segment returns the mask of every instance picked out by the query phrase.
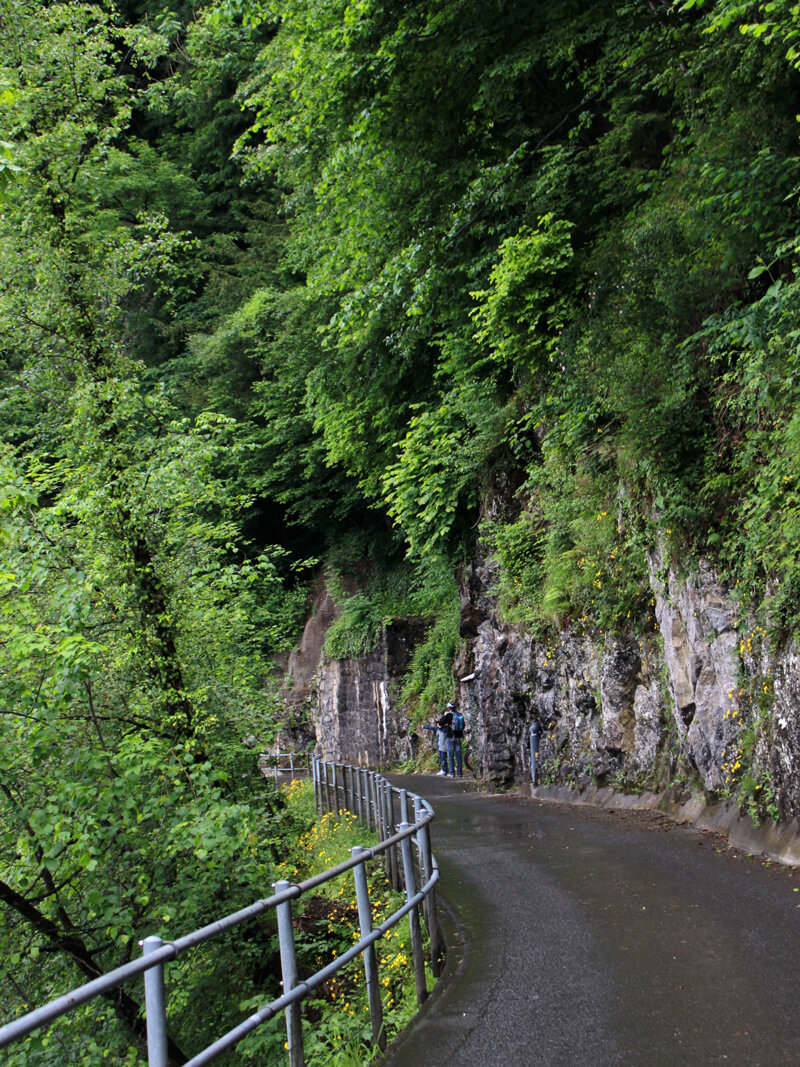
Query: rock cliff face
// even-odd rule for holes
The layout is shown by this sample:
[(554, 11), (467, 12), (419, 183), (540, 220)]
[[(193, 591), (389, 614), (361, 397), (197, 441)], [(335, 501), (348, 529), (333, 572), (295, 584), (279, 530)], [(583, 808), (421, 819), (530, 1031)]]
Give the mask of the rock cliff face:
[(567, 628), (549, 643), (537, 643), (526, 632), (503, 623), (490, 590), (497, 585), (496, 561), (480, 552), (468, 572), (461, 576), (462, 635), (468, 639), (468, 651), (459, 663), (461, 701), (468, 718), (478, 774), (486, 782), (501, 786), (530, 777), (530, 726), (536, 719), (544, 728), (540, 746), (539, 770), (550, 780), (660, 788), (682, 781), (694, 782), (708, 792), (729, 791), (760, 811), (791, 818), (800, 815), (800, 656), (793, 647), (779, 654), (767, 652), (764, 627), (740, 619), (737, 605), (706, 560), (680, 573), (655, 549), (648, 558), (653, 613), (641, 636), (611, 637)]
[(278, 748), (308, 747), (309, 742), (323, 758), (366, 767), (388, 766), (409, 759), (415, 737), (410, 733), (408, 717), (397, 707), (397, 692), (415, 646), (424, 635), (426, 624), (422, 619), (411, 619), (395, 623), (384, 629), (375, 648), (364, 657), (333, 660), (324, 651), (327, 630), (340, 613), (322, 577), (318, 583), (311, 613), (300, 642), (290, 655), (286, 667), (284, 697), (286, 707), (285, 724), (278, 742)]
[[(680, 571), (655, 548), (648, 558), (651, 610), (639, 633), (614, 637), (570, 627), (545, 642), (502, 620), (492, 590), (497, 587), (497, 562), (480, 545), (471, 566), (460, 574), (461, 630), (467, 648), (454, 667), (454, 686), (467, 721), (467, 735), (479, 779), (496, 788), (531, 779), (530, 735), (533, 722), (540, 723), (539, 772), (547, 781), (657, 789), (683, 784), (738, 798), (751, 812), (800, 818), (800, 654), (794, 646), (777, 653), (768, 649), (765, 626), (740, 618), (735, 600), (706, 560)], [(311, 627), (293, 658), (292, 699), (308, 702), (318, 751), (326, 757), (366, 766), (391, 765), (412, 755), (416, 740), (396, 697), (415, 644), (425, 635), (421, 620), (400, 621), (387, 629), (372, 653), (357, 660), (329, 660), (323, 653), (324, 632), (337, 612), (323, 588)]]
[(424, 626), (418, 619), (392, 624), (383, 631), (378, 646), (369, 654), (358, 659), (331, 660), (322, 655), (318, 678), (318, 697), (313, 714), (317, 740), (317, 750), (324, 758), (366, 767), (387, 766), (411, 758), (412, 742), (408, 717), (397, 707), (397, 691), (415, 645), (424, 634)]
[(488, 556), (475, 562), (462, 584), (462, 635), (471, 639), (468, 652), (459, 667), (463, 668), (460, 696), (470, 726), (478, 773), (487, 781), (503, 786), (530, 776), (530, 725), (536, 720), (546, 729), (540, 745), (540, 766), (557, 779), (609, 781), (643, 776), (656, 770), (660, 744), (668, 728), (659, 677), (659, 643), (656, 636), (606, 640), (567, 628), (554, 643), (539, 643), (520, 630), (505, 626), (488, 591), (496, 584), (495, 562)]
[(766, 768), (782, 813), (800, 818), (800, 656), (793, 645), (779, 657), (773, 669), (767, 660), (757, 676), (764, 695), (764, 704), (771, 707), (769, 715), (771, 731), (771, 744), (768, 744), (768, 735), (759, 738), (761, 764)]
[(738, 657), (737, 610), (725, 593), (709, 565), (701, 560), (695, 574), (680, 579), (656, 553), (649, 559), (651, 584), (655, 599), (655, 611), (660, 631), (673, 721), (682, 747), (699, 773), (705, 787), (710, 790), (720, 788), (725, 784), (724, 757), (736, 744), (740, 708), (741, 664)]

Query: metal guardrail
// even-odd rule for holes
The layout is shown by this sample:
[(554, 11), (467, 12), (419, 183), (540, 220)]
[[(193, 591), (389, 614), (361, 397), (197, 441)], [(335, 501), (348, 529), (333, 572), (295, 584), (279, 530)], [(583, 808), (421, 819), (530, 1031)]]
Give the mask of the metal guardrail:
[(301, 769), (310, 775), (312, 757), (311, 752), (279, 752), (273, 753), (263, 752), (259, 753), (259, 764), (263, 774), (274, 778), (277, 785), (280, 774), (287, 774), (293, 779)]
[[(430, 846), (429, 824), (435, 816), (430, 804), (417, 795), (395, 787), (378, 773), (312, 758), (311, 764), (317, 812), (350, 810), (367, 827), (378, 833), (379, 843), (371, 848), (353, 847), (350, 860), (295, 885), (283, 879), (275, 883), (275, 894), (173, 941), (164, 941), (156, 934), (141, 941), (142, 957), (95, 979), (0, 1028), (0, 1050), (94, 998), (138, 976), (144, 975), (148, 1067), (168, 1067), (168, 1041), (164, 963), (274, 908), (278, 925), (283, 993), (189, 1060), (185, 1067), (197, 1067), (209, 1063), (278, 1012), (285, 1011), (290, 1067), (305, 1067), (300, 1001), (360, 954), (363, 958), (373, 1044), (383, 1049), (386, 1044), (375, 943), (408, 914), (417, 1000), (420, 1005), (427, 996), (420, 909), (427, 925), (432, 973), (438, 978), (442, 941), (437, 917), (434, 888), (440, 874)], [(352, 869), (361, 937), (357, 943), (313, 975), (301, 981), (298, 973), (291, 902), (322, 884), (347, 874)], [(405, 890), (406, 902), (379, 926), (373, 926), (365, 864), (381, 856), (392, 887)], [(400, 822), (394, 826), (399, 807)]]

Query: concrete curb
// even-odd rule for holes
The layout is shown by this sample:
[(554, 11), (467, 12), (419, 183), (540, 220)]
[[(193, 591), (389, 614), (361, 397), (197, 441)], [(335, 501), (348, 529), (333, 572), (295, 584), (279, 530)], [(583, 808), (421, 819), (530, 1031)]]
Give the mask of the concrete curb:
[(616, 810), (649, 810), (660, 811), (679, 824), (691, 824), (699, 829), (725, 834), (730, 846), (748, 853), (759, 855), (788, 866), (800, 866), (800, 823), (796, 818), (784, 824), (768, 820), (760, 827), (756, 827), (748, 816), (743, 816), (735, 804), (707, 804), (702, 796), (695, 796), (687, 801), (677, 801), (669, 790), (658, 794), (647, 792), (638, 795), (618, 793), (609, 787), (590, 786), (582, 790), (574, 786), (537, 786), (526, 785), (521, 787), (520, 794), (537, 800), (568, 804), (593, 806)]

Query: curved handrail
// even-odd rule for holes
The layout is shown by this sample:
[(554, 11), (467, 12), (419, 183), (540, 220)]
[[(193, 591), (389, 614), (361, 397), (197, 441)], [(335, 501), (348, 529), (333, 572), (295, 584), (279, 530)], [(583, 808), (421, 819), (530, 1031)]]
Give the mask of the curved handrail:
[[(8, 1046), (92, 999), (143, 974), (147, 1012), (147, 1050), (149, 1067), (167, 1067), (167, 1028), (163, 965), (183, 953), (274, 908), (277, 912), (284, 992), (281, 997), (268, 1003), (188, 1061), (187, 1067), (209, 1063), (260, 1025), (282, 1011), (286, 1012), (290, 1067), (302, 1067), (304, 1060), (299, 1008), (300, 1001), (358, 955), (363, 955), (374, 1043), (383, 1049), (385, 1041), (374, 945), (405, 916), (409, 915), (418, 1003), (427, 996), (419, 918), (420, 905), (424, 907), (434, 976), (438, 976), (440, 941), (434, 891), (440, 872), (430, 848), (429, 825), (435, 815), (430, 803), (417, 795), (395, 787), (378, 773), (312, 758), (312, 770), (317, 810), (350, 810), (379, 833), (379, 843), (368, 848), (356, 846), (350, 859), (300, 883), (275, 882), (276, 893), (172, 941), (164, 941), (156, 935), (143, 939), (143, 957), (112, 970), (0, 1028), (0, 1049)], [(290, 903), (304, 894), (353, 870), (362, 936), (358, 942), (314, 974), (302, 981), (298, 980)], [(406, 902), (378, 926), (373, 927), (364, 864), (383, 856), (388, 876), (395, 888), (405, 887)], [(395, 831), (394, 796), (400, 800), (401, 822)], [(412, 842), (416, 847), (422, 886), (418, 890)], [(414, 822), (409, 821), (409, 799), (413, 802)], [(334, 785), (333, 796), (330, 790), (332, 774)]]

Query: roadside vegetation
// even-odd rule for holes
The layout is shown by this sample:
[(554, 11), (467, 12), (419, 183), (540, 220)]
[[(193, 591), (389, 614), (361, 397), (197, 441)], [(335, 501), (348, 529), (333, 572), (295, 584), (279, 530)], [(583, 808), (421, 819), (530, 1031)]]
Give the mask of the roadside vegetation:
[[(105, 0), (89, 3), (0, 0), (0, 987), (9, 1016), (131, 957), (143, 932), (194, 924), (261, 894), (284, 843), (280, 805), (258, 781), (254, 750), (273, 739), (281, 716), (274, 667), (299, 634), (311, 579), (323, 567), (349, 592), (328, 646), (336, 656), (366, 651), (391, 619), (414, 616), (426, 623), (403, 697), (419, 721), (446, 698), (459, 645), (457, 584), (479, 540), (492, 551), (502, 612), (542, 638), (567, 625), (621, 632), (648, 626), (647, 553), (656, 544), (665, 560), (710, 559), (741, 604), (742, 640), (760, 618), (771, 648), (793, 640), (800, 620), (800, 378), (797, 374), (800, 16), (790, 0), (556, 0), (552, 3), (340, 0)], [(87, 1038), (65, 1047), (45, 1036), (28, 1063), (102, 1063), (104, 1047), (122, 1063), (142, 1025), (141, 1004), (124, 997), (78, 1019)], [(178, 964), (187, 1007), (175, 1020), (178, 1043), (192, 1048), (201, 1037), (192, 1004), (206, 1004), (203, 1027), (226, 1017), (214, 973)], [(763, 792), (766, 686), (731, 768), (748, 797)]]

